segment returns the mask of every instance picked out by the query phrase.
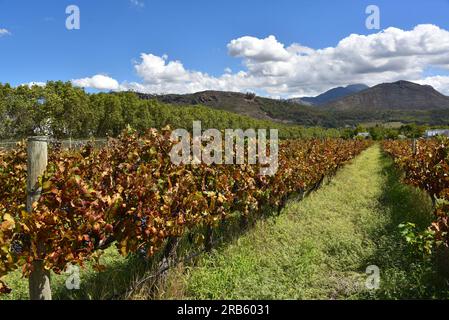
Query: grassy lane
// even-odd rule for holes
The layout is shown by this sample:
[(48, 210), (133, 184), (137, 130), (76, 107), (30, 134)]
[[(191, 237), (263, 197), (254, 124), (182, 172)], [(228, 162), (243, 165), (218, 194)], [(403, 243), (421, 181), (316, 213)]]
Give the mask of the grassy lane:
[[(431, 263), (411, 253), (401, 236), (398, 227), (401, 222), (412, 221), (423, 227), (428, 225), (431, 215), (431, 202), (422, 192), (399, 183), (398, 173), (394, 170), (391, 160), (383, 156), (380, 147), (376, 145), (368, 150), (340, 171), (331, 182), (302, 201), (288, 204), (281, 216), (258, 222), (254, 228), (231, 244), (225, 245), (209, 255), (204, 257), (193, 267), (186, 267), (171, 273), (165, 290), (159, 298), (226, 299), (335, 299), (436, 297), (444, 295), (444, 289), (436, 287), (434, 283), (443, 283), (437, 276)], [(366, 269), (368, 265), (377, 265), (380, 270), (381, 281), (379, 290), (369, 290), (365, 289)]]

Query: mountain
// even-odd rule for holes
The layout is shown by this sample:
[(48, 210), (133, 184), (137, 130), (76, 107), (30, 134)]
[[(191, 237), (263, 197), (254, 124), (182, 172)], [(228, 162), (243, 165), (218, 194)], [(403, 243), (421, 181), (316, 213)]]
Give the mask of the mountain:
[[(213, 91), (207, 91), (190, 94), (178, 94), (156, 95), (137, 93), (141, 99), (154, 99), (160, 102), (177, 106), (202, 105), (216, 109), (228, 111), (252, 117), (258, 119), (309, 126), (340, 127), (370, 122), (383, 123), (392, 122), (428, 124), (435, 125), (447, 125), (449, 121), (449, 97), (443, 95), (430, 86), (418, 84), (406, 81), (399, 81), (392, 83), (384, 83), (331, 101), (319, 107), (306, 105), (290, 100), (282, 100), (259, 97), (250, 93), (245, 93)], [(363, 85), (351, 89), (363, 89)]]
[(215, 109), (219, 109), (233, 112), (253, 117), (253, 118), (270, 120), (270, 118), (261, 108), (260, 98), (259, 98), (252, 94), (246, 94), (234, 92), (210, 91), (204, 91), (191, 94), (176, 94), (154, 95), (139, 94), (140, 97), (146, 99), (155, 99), (163, 103), (179, 105), (203, 105), (211, 107)]
[(290, 101), (299, 103), (301, 104), (314, 105), (318, 106), (326, 104), (330, 102), (350, 95), (370, 88), (366, 85), (362, 84), (352, 84), (354, 85), (349, 85), (345, 87), (339, 87), (331, 89), (315, 97), (306, 97), (296, 98), (290, 99)]
[(257, 119), (268, 120), (285, 123), (290, 123), (308, 125), (313, 126), (317, 125), (324, 126), (334, 126), (327, 122), (325, 115), (320, 111), (313, 107), (302, 105), (285, 100), (274, 99), (259, 97), (252, 93), (246, 93), (215, 91), (204, 91), (191, 94), (174, 94), (156, 95), (137, 93), (141, 99), (154, 99), (163, 103), (182, 106), (193, 105), (204, 105), (216, 109), (228, 111), (252, 117)]
[(354, 110), (377, 111), (395, 110), (408, 111), (420, 111), (444, 109), (449, 109), (449, 97), (442, 94), (437, 91), (432, 87), (428, 85), (420, 85), (415, 83), (401, 80), (393, 83), (384, 83), (326, 104), (324, 108), (330, 110), (343, 111)]

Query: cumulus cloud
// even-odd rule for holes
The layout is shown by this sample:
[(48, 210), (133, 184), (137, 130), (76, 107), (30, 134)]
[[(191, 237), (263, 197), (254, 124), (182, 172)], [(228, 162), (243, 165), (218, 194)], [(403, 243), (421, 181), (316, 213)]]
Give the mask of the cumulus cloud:
[(449, 32), (432, 24), (417, 25), (413, 30), (403, 30), (391, 27), (375, 34), (365, 35), (352, 34), (343, 39), (334, 47), (315, 49), (304, 46), (298, 43), (293, 43), (288, 46), (280, 42), (272, 35), (262, 39), (246, 36), (230, 41), (227, 46), (228, 52), (231, 56), (242, 59), (244, 69), (235, 73), (228, 69), (220, 76), (212, 76), (200, 71), (186, 69), (181, 61), (168, 59), (166, 55), (161, 57), (150, 53), (142, 53), (139, 61), (134, 64), (135, 71), (142, 81), (138, 83), (119, 83), (112, 78), (92, 80), (96, 77), (77, 80), (73, 82), (87, 87), (98, 82), (108, 82), (108, 89), (117, 90), (133, 90), (154, 93), (186, 93), (207, 90), (245, 91), (252, 90), (268, 96), (276, 96), (285, 97), (317, 94), (336, 86), (360, 83), (371, 85), (403, 79), (417, 82), (426, 81), (445, 91), (447, 77), (432, 77), (423, 79), (424, 70), (429, 67), (436, 67), (449, 70)]
[(231, 56), (238, 57), (242, 57), (247, 59), (256, 61), (260, 62), (277, 61), (285, 61), (289, 60), (290, 56), (289, 52), (285, 49), (283, 44), (277, 41), (277, 40), (272, 34), (270, 36), (264, 39), (260, 39), (253, 37), (247, 36), (243, 37), (233, 40), (227, 45), (228, 51)]
[(177, 61), (173, 61), (167, 62), (168, 57), (165, 55), (161, 57), (151, 54), (141, 54), (141, 63), (135, 65), (135, 69), (138, 75), (143, 78), (144, 81), (148, 83), (176, 82), (182, 82), (188, 79), (188, 72), (184, 68), (181, 62)]
[(95, 75), (95, 76), (88, 78), (84, 78), (80, 79), (72, 80), (73, 85), (86, 88), (92, 88), (100, 90), (119, 90), (120, 88), (118, 81), (110, 77), (103, 75)]
[(11, 35), (11, 32), (8, 30), (4, 28), (0, 28), (0, 37), (4, 36)]

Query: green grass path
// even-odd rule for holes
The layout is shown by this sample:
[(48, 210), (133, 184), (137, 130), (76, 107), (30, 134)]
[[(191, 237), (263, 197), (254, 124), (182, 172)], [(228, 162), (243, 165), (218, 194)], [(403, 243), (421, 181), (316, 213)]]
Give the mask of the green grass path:
[[(374, 145), (339, 171), (332, 181), (302, 201), (288, 203), (280, 216), (259, 221), (256, 226), (233, 243), (225, 245), (200, 260), (196, 266), (187, 269), (177, 276), (177, 294), (184, 298), (201, 299), (305, 299), (415, 298), (440, 296), (445, 293), (434, 286), (436, 274), (431, 263), (413, 254), (399, 233), (398, 225), (403, 222), (415, 222), (422, 228), (427, 227), (431, 217), (431, 205), (429, 199), (422, 192), (402, 184), (391, 160), (383, 155), (379, 145)], [(380, 268), (380, 290), (366, 290), (366, 269), (370, 264)], [(182, 281), (182, 294), (178, 291)]]

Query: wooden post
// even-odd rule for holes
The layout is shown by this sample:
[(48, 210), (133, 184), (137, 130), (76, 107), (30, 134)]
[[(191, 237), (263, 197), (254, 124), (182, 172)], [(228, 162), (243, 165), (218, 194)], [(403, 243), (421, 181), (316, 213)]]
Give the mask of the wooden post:
[(205, 251), (207, 252), (211, 252), (213, 247), (213, 231), (212, 226), (208, 225), (206, 227), (205, 239), (204, 241)]
[[(32, 214), (32, 204), (40, 199), (41, 189), (38, 183), (38, 178), (43, 174), (46, 169), (48, 160), (48, 137), (29, 137), (27, 150), (28, 154), (27, 165), (27, 211)], [(29, 292), (31, 300), (52, 300), (50, 281), (50, 272), (44, 269), (43, 261), (38, 260), (33, 262), (33, 270), (30, 275), (29, 282)], [(38, 252), (42, 253), (42, 248), (38, 245)]]

